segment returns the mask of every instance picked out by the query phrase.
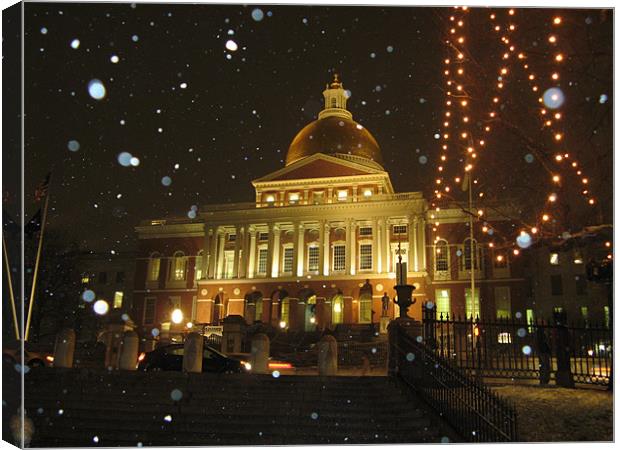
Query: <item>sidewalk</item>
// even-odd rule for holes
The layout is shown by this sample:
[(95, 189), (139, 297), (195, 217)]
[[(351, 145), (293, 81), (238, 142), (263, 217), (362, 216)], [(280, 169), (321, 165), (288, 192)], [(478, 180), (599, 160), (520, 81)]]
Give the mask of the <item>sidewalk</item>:
[(491, 386), (492, 390), (514, 403), (517, 409), (518, 431), (519, 435), (523, 441), (532, 442), (608, 441), (613, 441), (613, 393), (605, 390), (577, 388), (571, 389), (552, 386), (506, 384)]

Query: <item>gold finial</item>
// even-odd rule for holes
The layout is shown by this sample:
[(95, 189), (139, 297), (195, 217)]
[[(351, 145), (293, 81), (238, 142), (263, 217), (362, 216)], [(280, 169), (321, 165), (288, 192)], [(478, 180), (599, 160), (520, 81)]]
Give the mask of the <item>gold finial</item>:
[(330, 83), (330, 88), (340, 88), (342, 87), (342, 83), (340, 79), (339, 78), (339, 74), (335, 72), (333, 76), (333, 80), (331, 84)]

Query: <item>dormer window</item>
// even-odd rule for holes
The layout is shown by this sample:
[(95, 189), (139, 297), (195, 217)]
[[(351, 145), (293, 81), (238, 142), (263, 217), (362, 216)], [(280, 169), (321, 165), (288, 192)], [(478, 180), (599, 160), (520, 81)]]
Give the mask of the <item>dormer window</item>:
[(347, 200), (348, 192), (347, 190), (339, 190), (337, 193), (337, 197), (339, 201), (345, 201)]
[(289, 196), (289, 203), (294, 204), (298, 203), (300, 198), (299, 193), (290, 193)]

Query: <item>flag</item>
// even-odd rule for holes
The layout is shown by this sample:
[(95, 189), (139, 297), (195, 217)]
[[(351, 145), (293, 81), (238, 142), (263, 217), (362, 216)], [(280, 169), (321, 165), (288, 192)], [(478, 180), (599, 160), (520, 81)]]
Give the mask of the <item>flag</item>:
[(51, 172), (48, 172), (43, 182), (40, 183), (37, 187), (34, 194), (36, 202), (40, 202), (47, 194), (49, 186), (51, 174)]

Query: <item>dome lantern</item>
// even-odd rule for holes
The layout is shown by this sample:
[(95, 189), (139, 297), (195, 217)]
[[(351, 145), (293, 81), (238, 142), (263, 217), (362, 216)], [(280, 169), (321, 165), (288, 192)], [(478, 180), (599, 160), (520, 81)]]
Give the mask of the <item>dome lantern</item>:
[(328, 84), (323, 92), (325, 103), (324, 109), (319, 113), (318, 118), (321, 119), (332, 116), (352, 119), (352, 115), (346, 108), (346, 104), (348, 97), (347, 91), (345, 91), (337, 73), (334, 73), (333, 80), (332, 82)]

